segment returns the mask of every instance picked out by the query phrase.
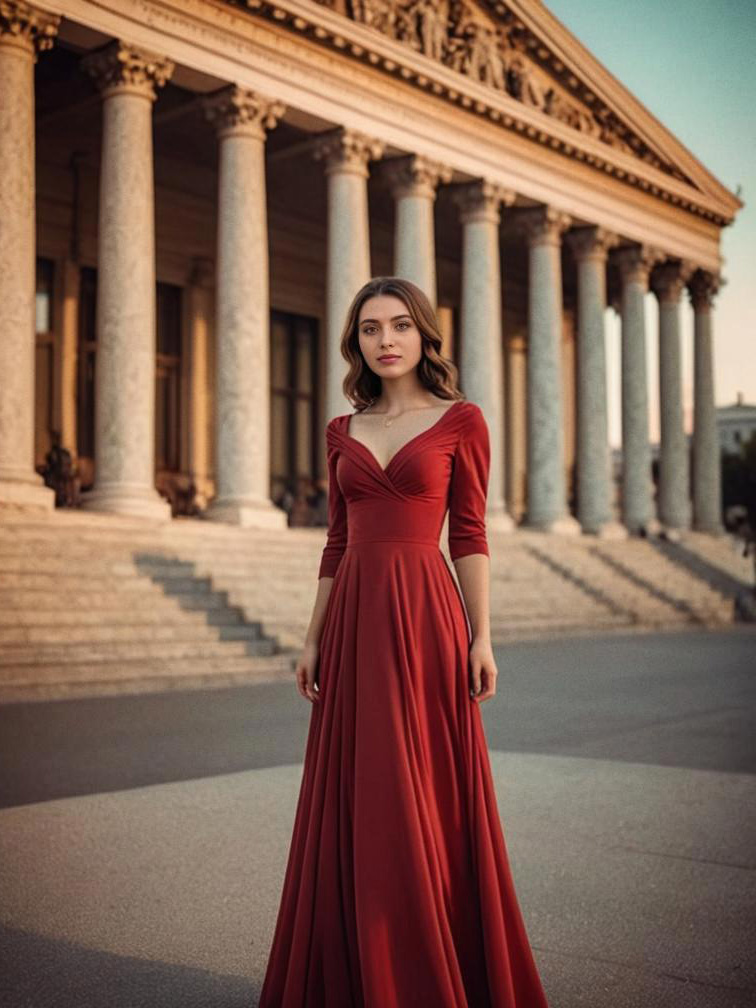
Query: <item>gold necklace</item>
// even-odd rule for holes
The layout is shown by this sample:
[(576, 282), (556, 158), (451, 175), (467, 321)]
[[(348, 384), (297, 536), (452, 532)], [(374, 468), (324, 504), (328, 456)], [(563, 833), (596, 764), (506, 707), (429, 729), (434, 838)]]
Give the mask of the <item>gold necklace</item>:
[[(402, 416), (406, 413), (428, 409), (436, 408), (437, 404), (432, 404), (434, 405), (424, 407), (410, 408), (399, 413), (383, 421), (383, 427), (389, 427), (393, 423), (395, 419)], [(367, 414), (370, 415), (381, 415), (379, 414)]]

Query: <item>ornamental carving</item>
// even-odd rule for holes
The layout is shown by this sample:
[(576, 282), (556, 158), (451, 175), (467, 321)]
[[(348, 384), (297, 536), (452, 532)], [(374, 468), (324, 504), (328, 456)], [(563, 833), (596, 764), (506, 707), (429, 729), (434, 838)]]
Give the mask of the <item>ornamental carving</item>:
[(84, 70), (89, 73), (104, 96), (117, 91), (137, 93), (154, 100), (156, 96), (156, 89), (164, 86), (175, 68), (171, 60), (142, 48), (114, 40), (103, 47), (84, 56), (81, 63)]
[(713, 306), (714, 299), (726, 282), (725, 278), (720, 274), (716, 274), (702, 269), (697, 269), (692, 275), (687, 285), (691, 304), (695, 311), (709, 311)]
[(233, 84), (224, 87), (217, 92), (204, 99), (203, 104), (206, 116), (215, 126), (220, 136), (235, 132), (247, 132), (261, 139), (265, 139), (266, 131), (274, 128), (287, 109), (283, 102), (259, 94), (253, 90)]
[(34, 54), (51, 48), (58, 31), (61, 16), (43, 11), (22, 0), (0, 0), (0, 35), (5, 43), (11, 42), (32, 50)]
[(586, 95), (591, 107), (570, 91), (587, 91), (581, 84), (548, 49), (508, 12), (496, 16), (468, 0), (316, 0), (321, 4), (495, 90), (500, 91), (580, 132), (644, 161), (682, 180), (684, 176), (673, 166), (664, 161), (622, 123), (615, 113), (591, 94)]

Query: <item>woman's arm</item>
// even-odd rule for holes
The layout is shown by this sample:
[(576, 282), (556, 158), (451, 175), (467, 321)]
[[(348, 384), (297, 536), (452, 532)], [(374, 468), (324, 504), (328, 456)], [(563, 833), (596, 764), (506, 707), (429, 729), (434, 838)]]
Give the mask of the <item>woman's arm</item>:
[(491, 637), (490, 622), (490, 561), (488, 555), (478, 554), (470, 554), (457, 560), (454, 564), (470, 623), (472, 638), (490, 641)]
[(318, 574), (318, 586), (312, 614), (306, 634), (304, 647), (296, 669), (297, 686), (301, 695), (312, 702), (319, 700), (316, 676), (319, 657), (320, 641), (327, 605), (336, 571), (346, 548), (347, 538), (347, 522), (346, 503), (338, 483), (336, 472), (338, 452), (329, 435), (331, 421), (326, 430), (328, 473), (328, 530), (326, 543), (322, 551)]
[(471, 682), (471, 696), (479, 702), (485, 701), (496, 693), (496, 680), (498, 672), (492, 648), (490, 628), (490, 561), (488, 555), (472, 554), (457, 560), (455, 566), (463, 598), (470, 622), (472, 638), (469, 651), (469, 659)]
[(487, 539), (485, 516), (490, 463), (490, 442), (488, 428), (482, 410), (475, 404), (471, 404), (468, 421), (463, 425), (455, 453), (450, 487), (449, 548), (451, 558), (454, 563), (471, 630), (471, 642), (469, 655), (472, 695), (479, 702), (495, 695), (497, 671), (491, 644), (490, 615), (490, 557)]

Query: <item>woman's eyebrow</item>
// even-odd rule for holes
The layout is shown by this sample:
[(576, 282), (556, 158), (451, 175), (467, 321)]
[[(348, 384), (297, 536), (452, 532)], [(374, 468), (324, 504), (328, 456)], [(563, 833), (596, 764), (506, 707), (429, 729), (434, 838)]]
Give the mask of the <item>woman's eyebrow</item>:
[[(398, 315), (391, 318), (390, 321), (395, 321), (402, 318), (412, 318), (407, 314), (401, 314), (403, 315)], [(359, 325), (361, 325), (367, 322), (377, 322), (380, 320), (367, 318), (362, 320)]]

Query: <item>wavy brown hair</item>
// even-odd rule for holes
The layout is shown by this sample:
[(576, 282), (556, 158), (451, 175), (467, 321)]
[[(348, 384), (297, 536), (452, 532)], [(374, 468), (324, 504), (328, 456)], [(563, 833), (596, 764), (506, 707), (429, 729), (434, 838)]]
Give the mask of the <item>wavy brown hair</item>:
[(384, 294), (394, 295), (402, 300), (421, 335), (422, 343), (422, 355), (416, 369), (421, 382), (427, 389), (442, 398), (453, 400), (465, 398), (458, 387), (458, 369), (452, 361), (441, 354), (442, 338), (433, 308), (425, 293), (411, 281), (395, 276), (373, 277), (356, 294), (349, 308), (341, 340), (341, 353), (350, 365), (342, 386), (346, 397), (358, 411), (370, 405), (379, 397), (383, 382), (366, 364), (359, 345), (359, 315), (363, 303), (371, 297)]

